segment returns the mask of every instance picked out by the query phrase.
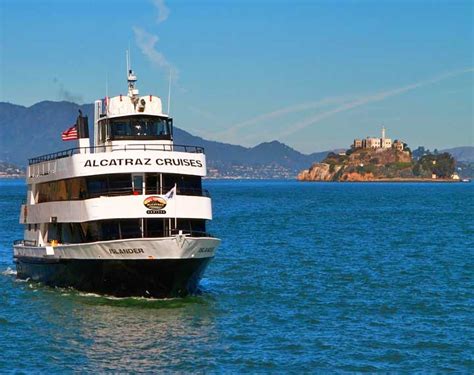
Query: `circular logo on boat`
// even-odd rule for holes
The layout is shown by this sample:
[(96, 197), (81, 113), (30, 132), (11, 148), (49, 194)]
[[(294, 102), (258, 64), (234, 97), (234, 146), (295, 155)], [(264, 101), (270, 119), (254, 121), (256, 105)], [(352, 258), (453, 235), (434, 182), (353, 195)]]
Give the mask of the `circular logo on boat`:
[(150, 196), (143, 201), (144, 206), (152, 210), (162, 209), (167, 205), (167, 201), (163, 198), (158, 196)]

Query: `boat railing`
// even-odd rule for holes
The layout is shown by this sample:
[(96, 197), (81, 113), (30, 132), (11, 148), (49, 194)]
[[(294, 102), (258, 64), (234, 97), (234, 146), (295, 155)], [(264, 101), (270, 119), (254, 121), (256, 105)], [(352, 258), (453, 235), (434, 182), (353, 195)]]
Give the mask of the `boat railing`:
[[(134, 195), (164, 195), (172, 189), (172, 186), (168, 187), (163, 187), (162, 189), (152, 188), (146, 188), (144, 194), (142, 189), (134, 189), (130, 187), (122, 188), (112, 188), (94, 191), (95, 192), (84, 193), (84, 196), (80, 199), (96, 198), (102, 196), (113, 196)], [(193, 188), (181, 187), (177, 187), (176, 195), (199, 196), (210, 197), (210, 192), (206, 189)]]
[[(140, 196), (142, 195), (164, 195), (172, 189), (172, 187), (163, 187), (162, 189), (152, 188), (146, 188), (146, 189), (144, 194), (142, 189), (134, 189), (131, 187), (125, 187), (123, 188), (111, 188), (99, 189), (87, 192), (81, 192), (76, 198), (68, 197), (64, 199), (56, 200), (57, 201), (72, 201), (83, 200), (102, 197), (113, 197), (133, 195)], [(177, 187), (176, 195), (210, 197), (210, 193), (207, 189), (197, 188)], [(41, 201), (41, 200), (37, 203), (43, 203), (47, 201)], [(46, 202), (52, 201), (51, 199)]]
[(171, 235), (180, 235), (178, 234), (188, 235), (192, 237), (213, 237), (211, 233), (202, 231), (191, 230), (179, 229), (172, 229), (171, 231)]
[(32, 246), (37, 246), (37, 244), (36, 240), (28, 240), (22, 239), (20, 240), (15, 240), (13, 244), (15, 245)]
[(204, 153), (204, 148), (199, 146), (167, 144), (126, 144), (124, 145), (119, 145), (103, 146), (105, 145), (90, 147), (80, 147), (68, 149), (53, 153), (43, 155), (29, 159), (29, 165), (32, 165), (48, 161), (69, 157), (75, 154), (84, 153), (95, 153), (107, 151), (107, 152), (128, 151), (162, 151), (175, 152), (198, 153)]
[[(177, 186), (176, 193), (177, 195), (198, 196), (210, 197), (210, 193), (207, 189), (197, 188), (185, 187), (181, 187)], [(170, 191), (173, 187), (174, 186), (165, 186), (160, 189), (158, 188), (146, 188), (146, 193), (147, 195), (154, 194), (159, 195), (163, 195)]]

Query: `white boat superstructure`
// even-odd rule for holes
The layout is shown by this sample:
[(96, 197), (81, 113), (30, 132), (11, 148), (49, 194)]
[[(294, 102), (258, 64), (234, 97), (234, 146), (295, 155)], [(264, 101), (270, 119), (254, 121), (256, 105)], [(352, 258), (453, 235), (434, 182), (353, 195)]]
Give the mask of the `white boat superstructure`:
[(163, 112), (161, 98), (152, 95), (140, 96), (136, 85), (136, 75), (128, 70), (128, 94), (97, 100), (94, 104), (94, 146), (90, 145), (87, 117), (79, 115), (76, 124), (79, 147), (30, 159), (27, 174), (27, 198), (21, 209), (20, 222), (25, 225), (24, 239), (14, 244), (14, 255), (19, 277), (37, 280), (53, 286), (70, 286), (82, 290), (119, 295), (135, 295), (165, 297), (197, 292), (199, 281), (208, 263), (214, 255), (220, 241), (207, 233), (205, 222), (212, 219), (211, 198), (200, 181), (206, 174), (206, 159), (202, 147), (173, 144), (173, 119)]

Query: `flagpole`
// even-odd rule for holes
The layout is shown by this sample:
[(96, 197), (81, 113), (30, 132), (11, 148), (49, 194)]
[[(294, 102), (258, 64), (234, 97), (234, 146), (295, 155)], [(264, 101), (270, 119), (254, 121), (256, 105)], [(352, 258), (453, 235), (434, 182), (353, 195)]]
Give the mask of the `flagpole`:
[[(177, 230), (177, 200), (175, 199), (174, 206), (175, 226), (175, 230)], [(177, 184), (175, 182), (174, 188), (175, 192), (175, 196), (176, 198), (177, 192)]]

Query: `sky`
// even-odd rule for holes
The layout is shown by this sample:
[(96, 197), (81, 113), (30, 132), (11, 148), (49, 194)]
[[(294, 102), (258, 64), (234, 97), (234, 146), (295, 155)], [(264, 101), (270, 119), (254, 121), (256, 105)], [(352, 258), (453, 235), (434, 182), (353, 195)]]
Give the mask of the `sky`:
[(259, 0), (247, 1), (89, 0), (0, 0), (0, 101), (29, 106), (44, 100), (64, 100), (80, 103), (90, 103), (99, 98), (127, 93), (125, 51), (130, 49), (132, 66), (137, 75), (140, 93), (159, 95), (167, 108), (169, 76), (172, 81), (170, 112), (176, 126), (207, 139), (253, 147), (262, 142), (277, 140), (305, 153), (348, 147), (354, 138), (379, 135), (382, 126), (387, 127), (387, 137), (403, 140), (413, 147), (422, 145), (431, 149), (474, 145), (474, 45), (474, 2), (454, 0), (438, 1), (359, 1), (351, 0), (303, 1)]

